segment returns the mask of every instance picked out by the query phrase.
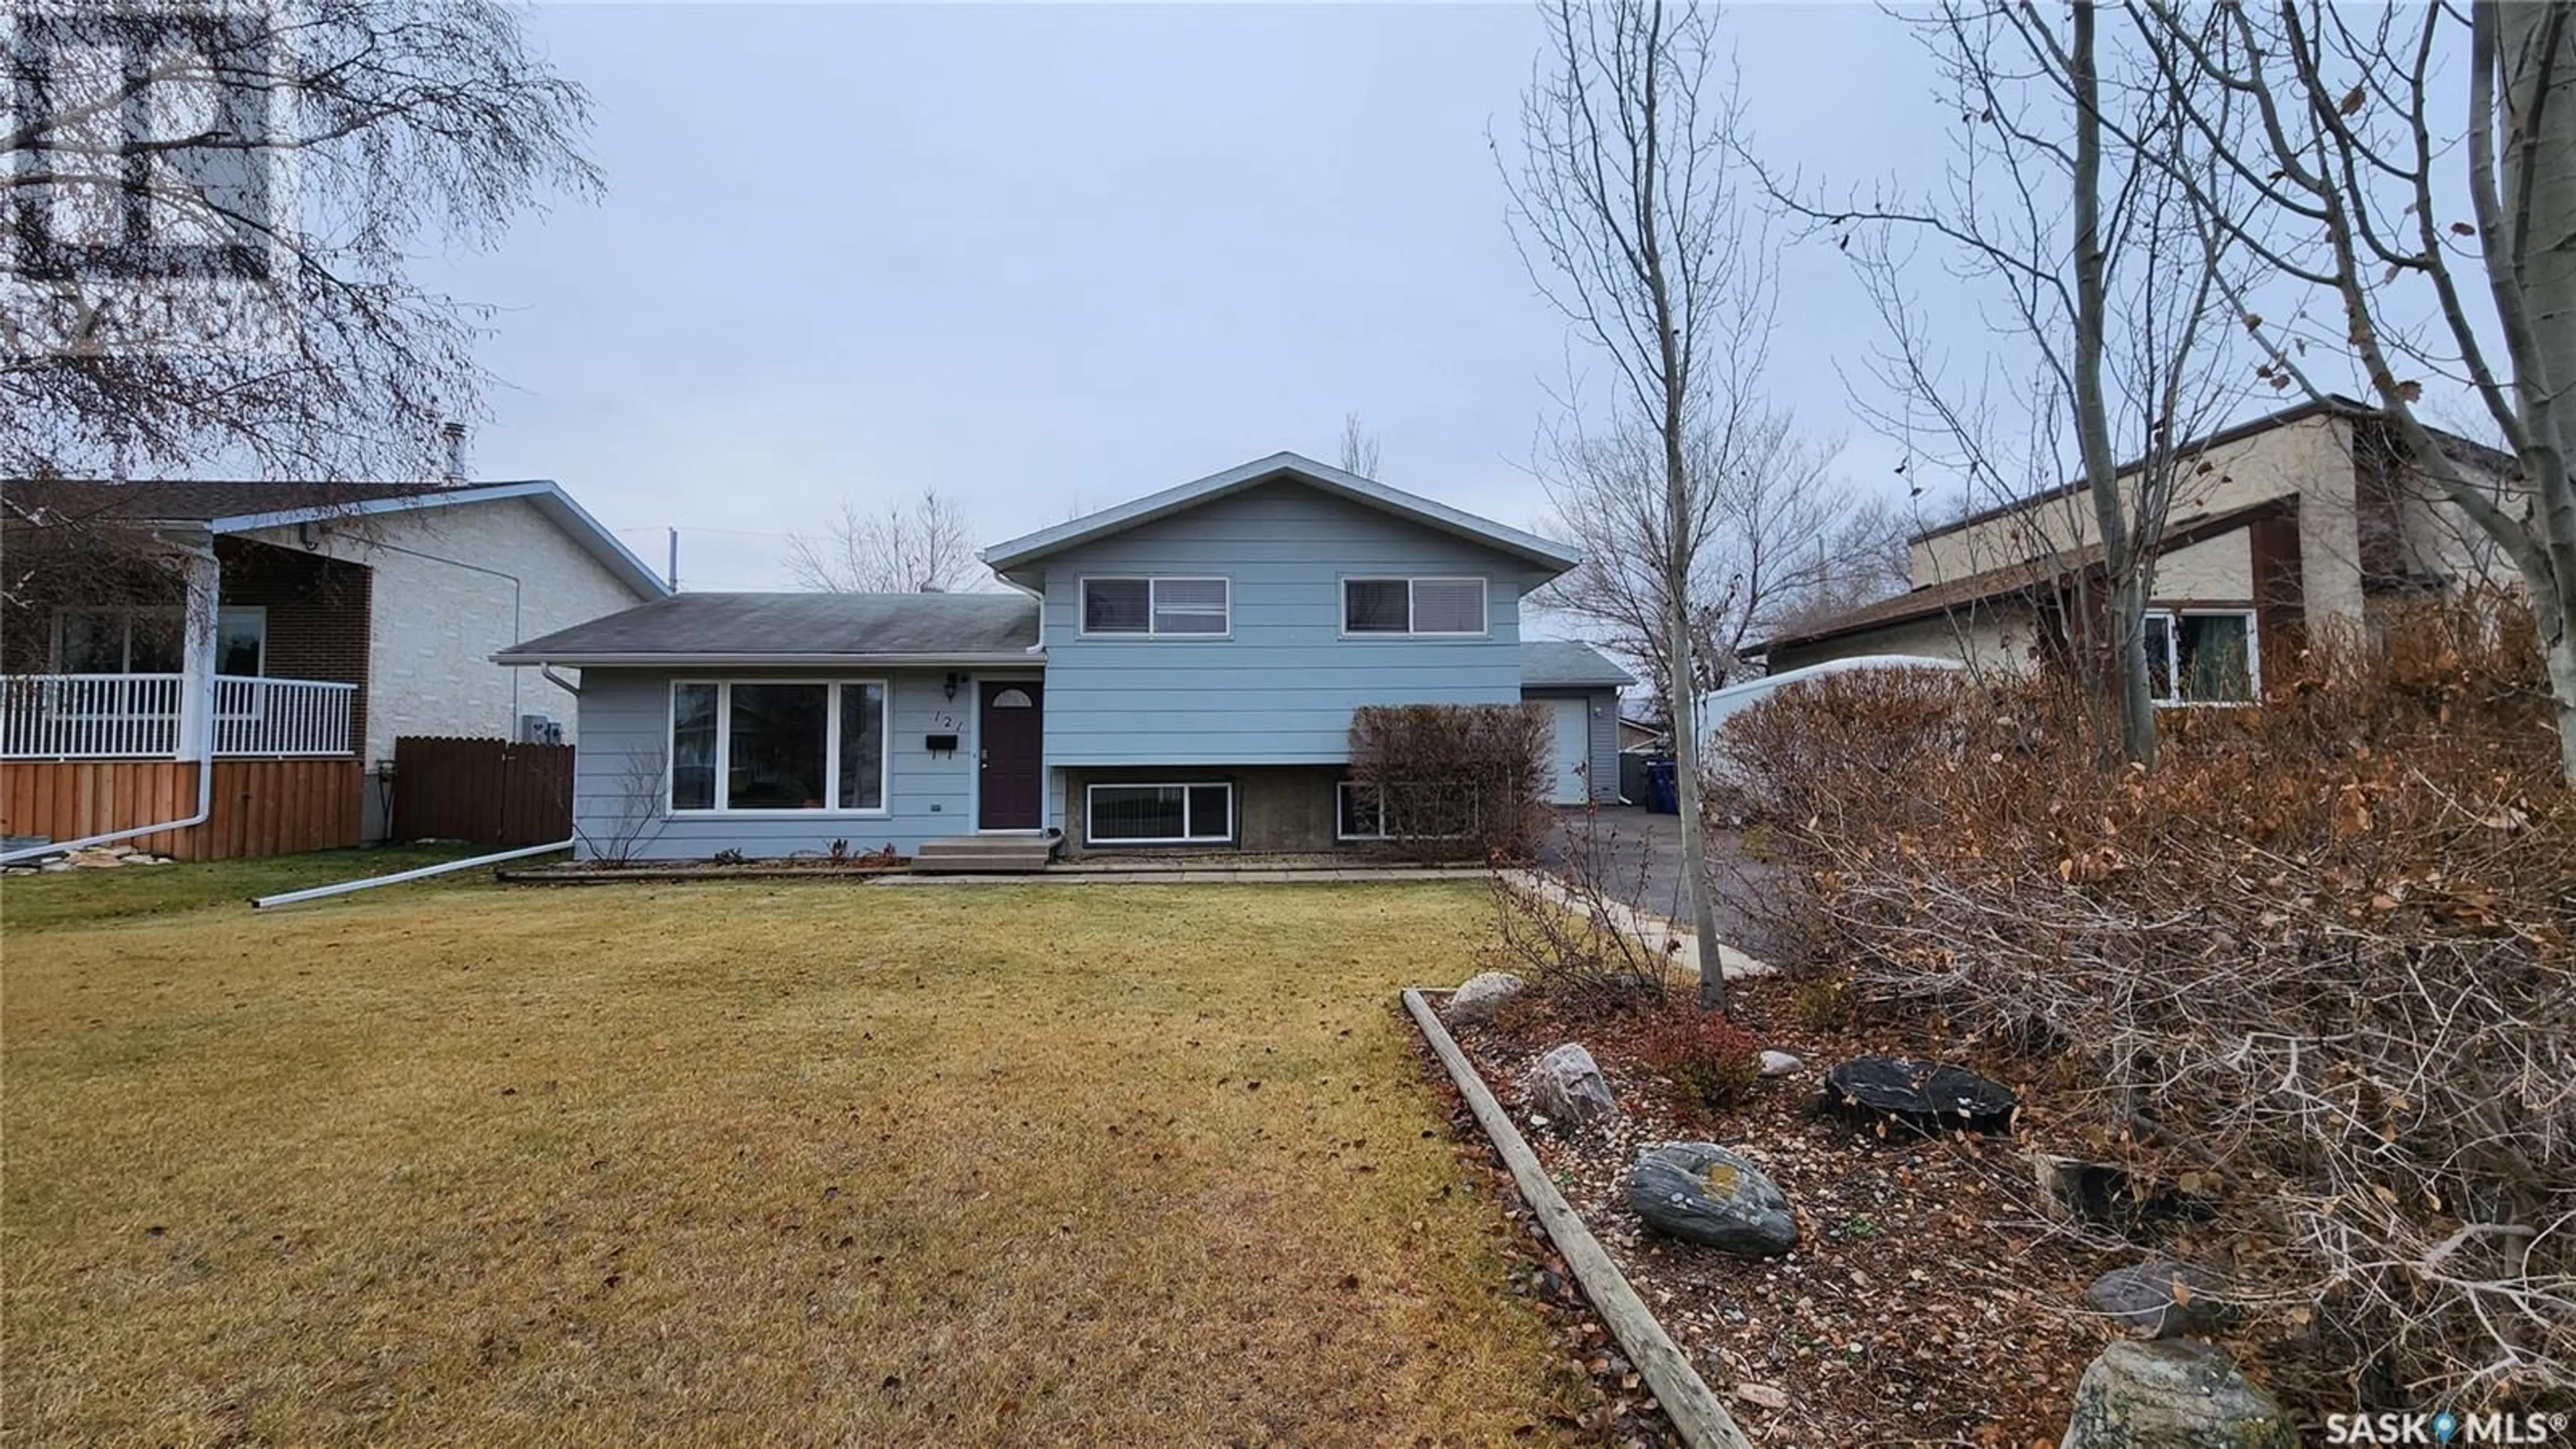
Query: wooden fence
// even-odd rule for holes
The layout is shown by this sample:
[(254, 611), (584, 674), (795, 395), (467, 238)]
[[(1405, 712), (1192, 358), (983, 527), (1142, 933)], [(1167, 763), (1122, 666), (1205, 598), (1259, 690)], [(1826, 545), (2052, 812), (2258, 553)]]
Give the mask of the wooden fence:
[[(158, 832), (121, 843), (137, 849), (187, 860), (215, 860), (357, 846), (362, 841), (362, 763), (354, 758), (221, 759), (215, 763), (210, 818), (191, 829)], [(171, 760), (0, 761), (0, 834), (64, 841), (186, 817), (196, 809), (199, 764)]]
[(396, 840), (451, 839), (498, 846), (547, 844), (571, 837), (575, 747), (567, 745), (534, 745), (489, 738), (401, 737), (396, 742), (391, 832)]

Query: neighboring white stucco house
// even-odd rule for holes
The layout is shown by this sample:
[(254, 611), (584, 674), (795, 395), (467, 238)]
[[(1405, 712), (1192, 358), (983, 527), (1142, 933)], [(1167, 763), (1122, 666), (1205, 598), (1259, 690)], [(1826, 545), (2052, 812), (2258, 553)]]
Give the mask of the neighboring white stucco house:
[(374, 575), (368, 634), (370, 700), (363, 753), (371, 765), (390, 762), (397, 736), (518, 737), (523, 719), (540, 716), (559, 727), (565, 743), (576, 742), (578, 723), (571, 696), (530, 669), (497, 666), (490, 657), (501, 646), (664, 596), (668, 588), (550, 482), (474, 486), (422, 500), (433, 504), (326, 522), (316, 531), (292, 524), (244, 536), (363, 565)]

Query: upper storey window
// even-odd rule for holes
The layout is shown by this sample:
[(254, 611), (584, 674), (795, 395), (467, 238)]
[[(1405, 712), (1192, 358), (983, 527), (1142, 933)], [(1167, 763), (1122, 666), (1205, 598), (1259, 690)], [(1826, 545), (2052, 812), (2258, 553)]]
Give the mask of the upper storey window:
[(1483, 577), (1439, 577), (1385, 578), (1363, 577), (1343, 580), (1344, 632), (1357, 635), (1480, 636), (1488, 632), (1486, 581)]
[(1224, 577), (1133, 576), (1129, 577), (1089, 577), (1081, 580), (1081, 634), (1157, 637), (1221, 637), (1230, 634), (1230, 582)]

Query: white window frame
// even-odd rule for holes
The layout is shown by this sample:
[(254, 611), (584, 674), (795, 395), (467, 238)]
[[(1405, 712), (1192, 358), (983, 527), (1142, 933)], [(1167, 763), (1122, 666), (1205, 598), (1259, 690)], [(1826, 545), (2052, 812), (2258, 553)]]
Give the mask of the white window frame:
[[(879, 818), (893, 814), (891, 789), (893, 689), (891, 678), (867, 677), (762, 677), (676, 678), (669, 680), (662, 742), (665, 770), (661, 799), (666, 814), (673, 817), (760, 819)], [(736, 809), (730, 806), (731, 692), (735, 685), (793, 685), (826, 687), (824, 779), (835, 803), (818, 809), (764, 807)], [(838, 805), (842, 705), (847, 688), (875, 685), (881, 689), (879, 806), (872, 809)], [(680, 807), (675, 802), (676, 753), (673, 748), (677, 714), (677, 690), (684, 686), (714, 686), (717, 690), (713, 806)]]
[[(1491, 633), (1490, 579), (1481, 575), (1427, 575), (1355, 574), (1341, 576), (1338, 602), (1340, 634), (1345, 639), (1464, 639), (1489, 637)], [(1464, 583), (1473, 582), (1478, 588), (1480, 628), (1470, 631), (1428, 631), (1417, 628), (1416, 586), (1423, 583)], [(1348, 587), (1354, 583), (1389, 583), (1401, 582), (1407, 586), (1407, 617), (1405, 630), (1351, 630)]]
[[(1084, 836), (1086, 846), (1127, 846), (1193, 844), (1231, 844), (1235, 838), (1234, 828), (1238, 805), (1234, 784), (1228, 780), (1203, 779), (1197, 780), (1127, 780), (1086, 782), (1084, 798)], [(1100, 837), (1096, 833), (1095, 793), (1102, 789), (1178, 789), (1183, 791), (1183, 835), (1174, 837)], [(1226, 832), (1218, 835), (1191, 834), (1189, 790), (1221, 787), (1227, 793)]]
[[(1232, 638), (1231, 576), (1198, 574), (1162, 575), (1115, 573), (1079, 576), (1076, 584), (1077, 634), (1078, 639), (1205, 641), (1224, 640)], [(1223, 608), (1224, 629), (1216, 632), (1163, 631), (1156, 626), (1157, 616), (1165, 611), (1156, 598), (1161, 584), (1166, 583), (1219, 583), (1226, 593)], [(1087, 607), (1089, 587), (1094, 582), (1144, 582), (1148, 592), (1146, 628), (1140, 630), (1095, 630), (1090, 627)], [(1203, 607), (1168, 610), (1174, 613), (1207, 613)]]
[[(2165, 674), (2175, 694), (2155, 696), (2153, 703), (2160, 708), (2242, 708), (2259, 704), (2262, 692), (2258, 610), (2248, 607), (2208, 607), (2164, 606), (2145, 609), (2143, 619), (2163, 619), (2166, 633)], [(2222, 617), (2243, 619), (2245, 626), (2249, 695), (2242, 700), (2191, 700), (2178, 694), (2183, 677), (2180, 662), (2180, 620), (2190, 617)]]
[(231, 675), (225, 677), (242, 678), (266, 678), (268, 621), (266, 606), (244, 605), (231, 605), (218, 607), (217, 647), (219, 651), (225, 624), (229, 621), (255, 619), (257, 623), (259, 658), (258, 672), (250, 676)]

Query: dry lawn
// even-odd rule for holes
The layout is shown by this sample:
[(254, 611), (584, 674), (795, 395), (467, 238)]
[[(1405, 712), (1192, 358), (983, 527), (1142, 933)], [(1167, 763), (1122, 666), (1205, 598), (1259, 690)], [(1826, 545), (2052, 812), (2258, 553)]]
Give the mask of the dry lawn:
[[(1466, 975), (1488, 920), (1476, 887), (916, 888), (733, 884), (592, 889), (415, 888), (264, 917), (227, 905), (82, 926), (7, 927), (0, 1129), (6, 1380), (0, 1436), (28, 1442), (1488, 1443), (1551, 1427), (1584, 1391), (1554, 1360), (1536, 1314), (1504, 1292), (1491, 1204), (1470, 1192), (1389, 997), (1399, 982)], [(29, 906), (55, 879), (11, 880), (0, 909)]]

